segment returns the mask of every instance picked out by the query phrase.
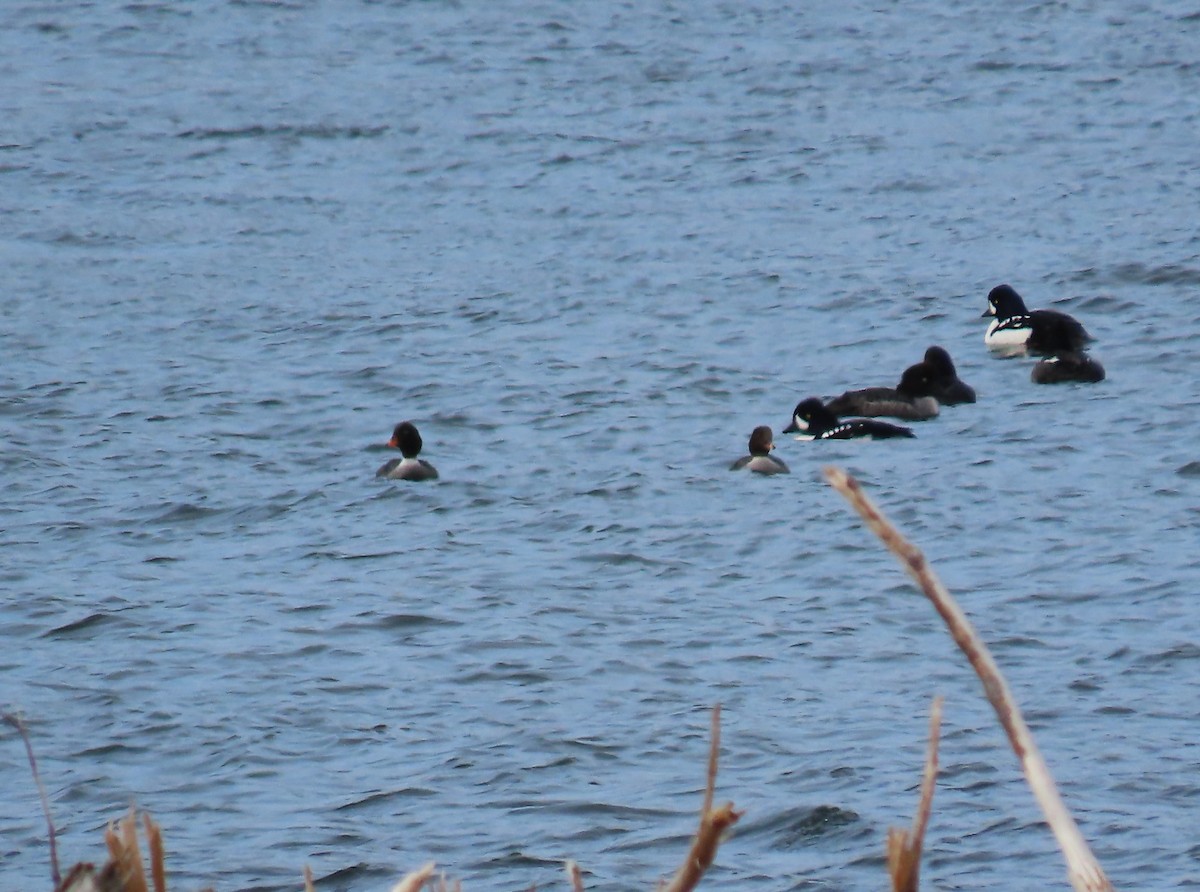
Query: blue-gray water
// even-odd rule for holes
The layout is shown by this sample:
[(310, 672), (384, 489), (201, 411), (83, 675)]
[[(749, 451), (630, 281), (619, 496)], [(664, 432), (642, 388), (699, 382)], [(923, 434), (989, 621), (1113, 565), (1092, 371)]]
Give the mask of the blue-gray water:
[[(6, 3), (0, 10), (0, 461), (0, 705), (27, 720), (68, 863), (102, 858), (101, 828), (136, 801), (163, 823), (173, 889), (297, 889), (306, 863), (324, 890), (381, 889), (429, 858), (472, 891), (562, 886), (561, 859), (579, 860), (589, 889), (649, 888), (681, 861), (701, 801), (711, 705), (725, 706), (719, 794), (746, 812), (714, 868), (713, 882), (740, 889), (872, 890), (884, 887), (883, 837), (913, 811), (932, 696), (946, 696), (943, 762), (922, 872), (929, 889), (1066, 888), (1064, 866), (973, 675), (927, 604), (819, 476), (829, 462), (848, 467), (930, 558), (992, 646), (1083, 829), (1119, 889), (1200, 886), (1200, 607), (1200, 303), (1199, 6), (1175, 3), (335, 3), (199, 2), (183, 4)], [(981, 398), (920, 426), (912, 442), (777, 443), (793, 474), (766, 479), (728, 473), (755, 424), (782, 428), (799, 397), (892, 381), (932, 343), (946, 345)], [(994, 360), (983, 348), (985, 292), (999, 281), (1084, 320), (1110, 377), (1099, 386), (1034, 387), (1027, 360)], [(22, 746), (7, 729), (0, 743), (0, 888), (49, 888), (49, 851)], [(443, 479), (421, 486), (375, 480), (393, 424), (413, 419)]]

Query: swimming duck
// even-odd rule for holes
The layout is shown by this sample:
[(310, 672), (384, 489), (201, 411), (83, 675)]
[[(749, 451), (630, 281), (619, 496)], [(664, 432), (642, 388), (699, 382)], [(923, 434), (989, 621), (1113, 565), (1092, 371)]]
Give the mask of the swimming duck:
[(416, 427), (411, 422), (405, 421), (395, 426), (392, 436), (387, 445), (401, 450), (402, 458), (390, 460), (378, 469), (375, 476), (401, 480), (421, 481), (437, 479), (439, 475), (436, 469), (428, 462), (417, 457), (424, 445)]
[(820, 399), (813, 397), (799, 402), (793, 412), (792, 423), (782, 432), (801, 434), (796, 439), (841, 439), (864, 438), (878, 439), (915, 436), (912, 431), (908, 428), (872, 419), (860, 418), (841, 420), (822, 403)]
[(1061, 351), (1080, 351), (1093, 339), (1079, 322), (1068, 314), (1052, 310), (1028, 310), (1022, 298), (1010, 285), (1002, 284), (992, 289), (988, 295), (988, 308), (981, 316), (994, 317), (985, 334), (985, 344), (992, 350), (1012, 353), (1026, 352), (1045, 355), (1052, 355)]
[(936, 398), (941, 405), (950, 406), (976, 402), (976, 394), (973, 388), (963, 382), (958, 378), (955, 366), (948, 352), (940, 346), (932, 345), (925, 352), (923, 361), (930, 371), (929, 393)]
[(1071, 382), (1096, 383), (1105, 379), (1105, 372), (1101, 364), (1083, 351), (1063, 351), (1036, 363), (1031, 373), (1031, 381), (1038, 384), (1051, 384)]
[(768, 426), (759, 426), (754, 429), (749, 439), (749, 455), (739, 458), (730, 466), (730, 470), (747, 469), (751, 471), (763, 474), (770, 474), (789, 473), (789, 468), (782, 460), (770, 454), (774, 447), (772, 431)]
[(876, 387), (846, 392), (828, 402), (825, 407), (835, 415), (878, 416), (891, 416), (913, 421), (926, 420), (937, 416), (939, 412), (939, 402), (931, 393), (933, 383), (931, 367), (922, 361), (905, 369), (896, 388)]

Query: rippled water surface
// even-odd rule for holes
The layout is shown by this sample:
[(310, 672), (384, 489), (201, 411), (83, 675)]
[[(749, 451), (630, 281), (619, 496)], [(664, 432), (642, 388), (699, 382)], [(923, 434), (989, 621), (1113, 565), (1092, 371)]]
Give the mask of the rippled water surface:
[[(1197, 885), (1200, 697), (1200, 346), (1197, 129), (1200, 125), (1200, 12), (1175, 3), (276, 3), (204, 1), (186, 4), (7, 3), (0, 11), (0, 419), (0, 705), (28, 723), (68, 863), (102, 859), (101, 828), (134, 801), (162, 821), (174, 889), (297, 889), (306, 863), (326, 890), (380, 889), (430, 858), (472, 890), (562, 885), (562, 859), (579, 860), (589, 889), (649, 888), (681, 861), (701, 801), (712, 704), (724, 705), (719, 794), (746, 812), (714, 867), (713, 881), (737, 889), (873, 890), (883, 887), (883, 838), (913, 812), (931, 697), (947, 697), (941, 772), (922, 874), (930, 889), (1066, 888), (1063, 863), (974, 678), (933, 612), (819, 476), (824, 464), (846, 466), (927, 554), (992, 646), (1083, 829), (1118, 888), (1170, 889)], [(765, 479), (728, 473), (755, 424), (782, 428), (800, 397), (893, 381), (931, 343), (946, 345), (981, 399), (920, 425), (914, 441), (776, 444), (792, 475)], [(1085, 320), (1109, 377), (1100, 385), (1033, 386), (1027, 359), (995, 360), (982, 347), (986, 290), (1000, 282)], [(17, 738), (0, 736), (0, 887), (48, 888), (49, 855), (35, 787)], [(413, 419), (442, 478), (423, 486), (374, 479), (393, 424)]]

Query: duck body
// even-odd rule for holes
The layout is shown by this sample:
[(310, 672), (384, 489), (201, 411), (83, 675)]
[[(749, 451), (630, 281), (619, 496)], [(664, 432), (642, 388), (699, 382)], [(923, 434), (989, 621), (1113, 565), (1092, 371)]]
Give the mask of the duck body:
[(817, 398), (813, 397), (799, 402), (793, 412), (792, 423), (782, 432), (799, 434), (796, 439), (874, 439), (911, 438), (915, 436), (911, 429), (870, 418), (853, 418), (842, 420)]
[(1063, 351), (1036, 363), (1031, 373), (1031, 381), (1038, 384), (1077, 383), (1097, 383), (1104, 380), (1106, 376), (1103, 366), (1089, 355), (1081, 351)]
[(769, 454), (774, 448), (773, 437), (770, 427), (760, 426), (753, 431), (749, 440), (749, 454), (738, 459), (731, 464), (730, 471), (745, 470), (767, 475), (791, 472), (782, 460)]
[(1008, 353), (1024, 352), (1042, 355), (1052, 355), (1064, 351), (1080, 351), (1093, 340), (1081, 323), (1068, 314), (1052, 310), (1028, 310), (1021, 296), (1010, 285), (1002, 284), (992, 289), (988, 295), (988, 307), (982, 317), (994, 317), (985, 334), (984, 343), (994, 351)]
[(390, 479), (421, 481), (438, 479), (438, 471), (428, 461), (418, 458), (423, 442), (416, 426), (406, 420), (395, 427), (391, 438), (387, 444), (391, 448), (400, 448), (403, 458), (390, 460), (378, 469), (375, 476)]
[(435, 467), (426, 460), (415, 458), (401, 458), (390, 460), (378, 469), (375, 476), (396, 480), (422, 481), (438, 479), (439, 475)]
[(877, 387), (845, 392), (827, 403), (825, 407), (836, 416), (852, 415), (873, 417), (888, 416), (914, 421), (926, 420), (937, 416), (939, 412), (939, 402), (930, 392), (932, 381), (932, 370), (923, 362), (909, 367), (904, 372), (896, 388)]

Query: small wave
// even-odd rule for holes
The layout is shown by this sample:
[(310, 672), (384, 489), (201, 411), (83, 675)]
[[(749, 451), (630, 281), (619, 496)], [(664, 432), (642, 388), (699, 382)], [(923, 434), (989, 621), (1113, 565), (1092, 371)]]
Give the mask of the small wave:
[(396, 614), (380, 618), (375, 624), (380, 628), (389, 629), (434, 626), (455, 626), (462, 624), (457, 621), (444, 619), (439, 617), (416, 614)]
[(1135, 664), (1141, 667), (1150, 667), (1171, 666), (1180, 662), (1200, 659), (1200, 646), (1190, 643), (1175, 646), (1154, 654), (1148, 654), (1136, 660)]
[(1154, 285), (1174, 284), (1195, 285), (1200, 284), (1200, 269), (1178, 264), (1148, 265), (1138, 262), (1130, 262), (1103, 269), (1090, 268), (1078, 271), (1071, 277), (1077, 281), (1098, 281), (1125, 284)]
[(394, 879), (394, 872), (360, 862), (356, 864), (338, 869), (326, 875), (315, 878), (315, 885), (319, 888), (340, 887), (342, 883), (352, 880), (357, 882), (347, 884), (346, 888), (373, 885), (365, 880)]
[(493, 682), (515, 682), (521, 684), (545, 684), (552, 681), (553, 677), (546, 673), (508, 667), (501, 665), (495, 669), (473, 672), (459, 678), (460, 683)]
[(177, 138), (202, 140), (215, 139), (257, 139), (261, 138), (322, 139), (351, 139), (374, 138), (381, 136), (390, 129), (387, 125), (376, 126), (296, 125), (248, 125), (250, 126), (227, 128), (207, 128), (187, 130), (177, 134)]
[(334, 807), (334, 811), (355, 811), (367, 808), (374, 805), (384, 803), (398, 799), (421, 798), (436, 796), (436, 791), (427, 788), (415, 787), (406, 787), (393, 790), (371, 793), (360, 799), (354, 800)]
[(604, 552), (581, 556), (575, 559), (587, 563), (597, 563), (617, 565), (637, 564), (650, 567), (667, 565), (669, 562), (648, 558), (632, 552)]
[(342, 623), (334, 627), (334, 631), (352, 631), (366, 628), (388, 630), (423, 628), (433, 626), (457, 626), (462, 624), (457, 621), (449, 620), (438, 617), (416, 614), (396, 614), (380, 617), (375, 617), (365, 621), (357, 621)]
[(182, 503), (171, 507), (152, 518), (149, 522), (170, 524), (190, 522), (207, 518), (221, 513), (220, 509), (207, 508), (187, 503)]
[(478, 867), (499, 868), (525, 868), (543, 866), (549, 866), (560, 869), (563, 860), (555, 858), (548, 858), (530, 855), (520, 851), (512, 851), (512, 852), (478, 862)]
[(42, 637), (47, 638), (69, 637), (83, 631), (118, 621), (112, 615), (98, 612), (89, 615), (81, 619), (62, 625), (44, 633)]
[(777, 845), (785, 849), (802, 847), (815, 838), (848, 833), (852, 835), (871, 832), (856, 812), (833, 805), (824, 804), (813, 807), (798, 807), (784, 810), (757, 822), (747, 822), (739, 830), (739, 836), (766, 835), (772, 837)]
[(148, 751), (148, 747), (137, 747), (119, 743), (112, 743), (82, 750), (75, 754), (78, 758), (91, 759), (101, 759), (106, 756), (117, 754), (139, 755)]

